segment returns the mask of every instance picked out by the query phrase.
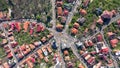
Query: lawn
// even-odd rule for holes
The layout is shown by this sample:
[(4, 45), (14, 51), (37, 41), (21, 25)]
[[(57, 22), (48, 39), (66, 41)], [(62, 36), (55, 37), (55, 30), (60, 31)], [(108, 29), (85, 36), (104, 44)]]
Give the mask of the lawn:
[(2, 46), (1, 48), (0, 46), (0, 59), (4, 58), (5, 54), (5, 53)]

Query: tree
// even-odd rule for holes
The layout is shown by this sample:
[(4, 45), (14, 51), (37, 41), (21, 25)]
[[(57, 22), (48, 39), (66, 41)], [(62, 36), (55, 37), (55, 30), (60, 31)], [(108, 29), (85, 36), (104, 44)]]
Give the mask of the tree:
[(38, 13), (36, 17), (36, 18), (39, 23), (41, 18), (41, 17)]

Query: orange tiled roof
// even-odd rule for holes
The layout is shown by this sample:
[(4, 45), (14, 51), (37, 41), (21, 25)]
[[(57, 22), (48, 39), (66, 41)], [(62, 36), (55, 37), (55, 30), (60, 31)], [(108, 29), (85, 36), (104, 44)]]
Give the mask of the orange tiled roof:
[(57, 7), (57, 12), (58, 16), (61, 16), (62, 14), (62, 10), (63, 12), (62, 7)]
[(67, 50), (65, 50), (64, 53), (65, 56), (69, 54)]
[(84, 9), (80, 9), (80, 14), (84, 16), (85, 15), (87, 14), (87, 11)]
[(30, 23), (31, 22), (27, 21), (23, 24), (24, 31), (27, 32), (28, 28), (28, 27)]
[(75, 28), (72, 28), (71, 31), (72, 34), (77, 34), (78, 32), (79, 31)]
[(74, 28), (78, 29), (80, 25), (79, 24), (75, 22), (73, 26)]
[(118, 39), (112, 39), (111, 41), (110, 39), (110, 43), (114, 49), (115, 46), (116, 48), (118, 41), (119, 43)]

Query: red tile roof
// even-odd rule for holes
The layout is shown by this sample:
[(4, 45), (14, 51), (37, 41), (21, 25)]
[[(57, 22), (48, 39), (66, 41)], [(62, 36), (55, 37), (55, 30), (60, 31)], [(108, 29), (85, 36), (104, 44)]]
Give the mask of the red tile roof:
[(109, 37), (115, 34), (112, 32), (108, 32), (107, 35)]
[(21, 30), (21, 23), (20, 22), (16, 22), (15, 25), (16, 28), (18, 32)]
[(57, 5), (58, 7), (63, 5), (63, 1), (57, 1)]
[(93, 46), (93, 43), (90, 39), (88, 42), (89, 46)]
[(58, 16), (62, 16), (63, 11), (62, 8), (63, 7), (57, 7), (57, 14)]
[(10, 68), (10, 67), (6, 61), (5, 63), (3, 63), (4, 68)]
[(73, 26), (73, 27), (77, 29), (81, 26), (79, 24), (75, 22)]
[(48, 52), (51, 53), (52, 53), (52, 51), (50, 47), (47, 47)]
[(25, 32), (27, 32), (30, 22), (29, 21), (25, 21), (27, 22), (24, 22), (23, 27)]
[(62, 30), (63, 29), (63, 25), (59, 24), (57, 24), (56, 29), (58, 29)]
[(72, 34), (76, 35), (78, 32), (79, 31), (75, 28), (72, 28), (71, 30), (71, 34)]
[(97, 40), (99, 41), (103, 41), (103, 38), (101, 34), (100, 34), (98, 35), (97, 36)]
[(43, 53), (41, 49), (40, 48), (37, 52), (39, 57), (41, 58), (39, 59), (43, 59), (44, 57), (42, 53)]
[(36, 29), (37, 32), (44, 31), (45, 28), (41, 25), (37, 25), (37, 31)]
[(31, 34), (29, 35), (32, 35), (34, 31), (34, 30), (35, 29), (31, 28), (29, 33)]
[(64, 53), (65, 57), (66, 56), (69, 54), (67, 50), (65, 50)]
[(12, 58), (13, 56), (11, 52), (8, 54), (7, 53), (7, 58)]
[(103, 24), (103, 21), (100, 17), (97, 21), (97, 23), (102, 24)]
[(80, 9), (80, 14), (84, 16), (85, 15), (87, 14), (87, 11), (84, 9)]
[(102, 49), (101, 52), (106, 53), (106, 55), (109, 51), (109, 48), (106, 47)]
[(65, 9), (63, 14), (66, 16), (68, 15), (69, 11)]
[(117, 46), (118, 40), (119, 39), (112, 39), (111, 41), (110, 39), (110, 44), (111, 44), (113, 48)]

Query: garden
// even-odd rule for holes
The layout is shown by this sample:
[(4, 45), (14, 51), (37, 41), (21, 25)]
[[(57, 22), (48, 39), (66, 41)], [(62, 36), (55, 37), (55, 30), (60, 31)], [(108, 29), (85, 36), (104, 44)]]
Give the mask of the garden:
[[(83, 36), (83, 34), (86, 28), (90, 28), (94, 21), (95, 19), (96, 21), (99, 17), (99, 15), (96, 15), (95, 10), (99, 8), (100, 9), (103, 11), (106, 10), (114, 10), (112, 9), (120, 11), (117, 9), (120, 7), (119, 4), (120, 6), (120, 1), (116, 0), (94, 0), (89, 3), (87, 8), (82, 8), (82, 5), (80, 5), (77, 9), (77, 13), (75, 13), (71, 22), (69, 25), (70, 30), (71, 28), (72, 28), (74, 23), (77, 22), (77, 19), (80, 18), (84, 17), (86, 20), (82, 26), (80, 24), (80, 27), (78, 29), (79, 31), (77, 35), (76, 34), (77, 37), (82, 36)], [(81, 9), (85, 9), (87, 13), (85, 16), (81, 16), (79, 12), (80, 10)], [(69, 30), (68, 30), (69, 33), (71, 31)]]
[(22, 43), (30, 44), (36, 41), (40, 41), (43, 37), (46, 37), (46, 40), (48, 40), (47, 35), (50, 33), (49, 30), (45, 29), (45, 30), (40, 32), (36, 32), (36, 29), (38, 28), (34, 27), (33, 31), (34, 31), (32, 35), (30, 34), (29, 30), (26, 32), (24, 32), (24, 28), (23, 30), (22, 28), (20, 32), (15, 31), (13, 32), (15, 39), (19, 44), (20, 45), (24, 44)]

